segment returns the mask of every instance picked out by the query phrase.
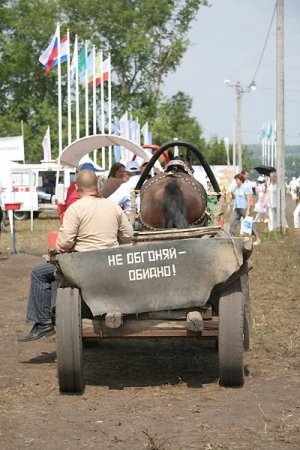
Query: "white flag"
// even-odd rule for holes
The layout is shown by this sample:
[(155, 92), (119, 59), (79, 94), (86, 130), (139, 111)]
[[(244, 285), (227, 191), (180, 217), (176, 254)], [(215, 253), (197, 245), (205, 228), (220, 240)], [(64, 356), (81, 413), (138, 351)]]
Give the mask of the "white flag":
[(148, 122), (146, 122), (143, 126), (140, 131), (141, 131), (143, 137), (143, 141), (144, 145), (149, 144), (150, 144), (149, 139), (149, 133)]
[(42, 142), (43, 150), (43, 160), (46, 161), (51, 161), (52, 159), (51, 150), (50, 131), (50, 127), (48, 126)]

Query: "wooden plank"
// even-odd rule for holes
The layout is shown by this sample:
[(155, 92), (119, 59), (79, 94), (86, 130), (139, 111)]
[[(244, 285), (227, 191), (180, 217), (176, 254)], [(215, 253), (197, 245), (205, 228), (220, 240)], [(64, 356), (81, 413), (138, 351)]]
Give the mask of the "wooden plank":
[(190, 337), (213, 336), (218, 336), (218, 318), (214, 316), (212, 320), (204, 321), (204, 329), (200, 332), (194, 332), (187, 330), (185, 321), (164, 321), (166, 322), (152, 320), (142, 321), (126, 320), (121, 328), (113, 329), (106, 327), (103, 321), (97, 321), (98, 323), (94, 323), (94, 328), (87, 326), (83, 329), (83, 337), (88, 338), (88, 337), (92, 338), (135, 337)]
[(111, 332), (112, 330), (103, 333), (101, 336), (95, 333), (92, 329), (88, 329), (84, 330), (83, 335), (84, 339), (95, 339), (118, 338), (155, 338), (190, 337), (195, 337), (199, 338), (206, 337), (218, 337), (218, 330), (204, 330), (198, 333), (189, 332), (188, 330), (146, 330), (139, 332), (126, 333), (124, 330), (122, 333), (122, 328), (114, 330), (113, 334)]
[(175, 229), (160, 230), (148, 231), (135, 231), (133, 238), (133, 242), (153, 241), (160, 240), (176, 239), (193, 238), (205, 236), (214, 236), (220, 231), (221, 227), (219, 225), (214, 227), (200, 227), (184, 229), (179, 230)]

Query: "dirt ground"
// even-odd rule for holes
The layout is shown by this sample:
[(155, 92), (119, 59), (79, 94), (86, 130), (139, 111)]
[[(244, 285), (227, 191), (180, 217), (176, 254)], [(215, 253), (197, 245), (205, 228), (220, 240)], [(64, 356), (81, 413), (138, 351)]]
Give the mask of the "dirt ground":
[(41, 256), (47, 250), (46, 231), (57, 226), (56, 221), (38, 219), (33, 233), (28, 232), (29, 224), (17, 224), (18, 245), (22, 253), (5, 255), (4, 251), (9, 245), (9, 234), (4, 233), (0, 242), (0, 284), (1, 288), (0, 345), (0, 411), (1, 417), (0, 448), (4, 450), (25, 449), (87, 449), (174, 450), (193, 449), (206, 450), (265, 449), (269, 450), (300, 449), (300, 329), (299, 325), (300, 309), (300, 230), (289, 229), (287, 235), (274, 234), (270, 236), (261, 230), (262, 246), (255, 247), (251, 260), (254, 268), (250, 273), (250, 288), (253, 325), (251, 351), (245, 354), (245, 386), (237, 389), (219, 387), (218, 381), (218, 355), (213, 341), (188, 339), (142, 340), (118, 340), (102, 341), (97, 347), (85, 349), (84, 360), (86, 388), (82, 396), (59, 395), (57, 382), (55, 337), (44, 338), (33, 343), (17, 343), (16, 336), (30, 330), (24, 320), (31, 267), (42, 260)]

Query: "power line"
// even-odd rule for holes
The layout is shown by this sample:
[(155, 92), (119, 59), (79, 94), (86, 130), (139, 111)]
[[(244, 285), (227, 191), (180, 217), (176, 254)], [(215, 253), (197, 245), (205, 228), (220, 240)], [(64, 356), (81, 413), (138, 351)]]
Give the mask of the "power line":
[(258, 65), (255, 72), (253, 78), (252, 76), (252, 81), (254, 81), (256, 77), (258, 71), (262, 61), (267, 44), (271, 30), (271, 29), (274, 19), (277, 6), (277, 0), (276, 0), (275, 4), (274, 9), (269, 27), (265, 40), (263, 48), (260, 59), (259, 60)]

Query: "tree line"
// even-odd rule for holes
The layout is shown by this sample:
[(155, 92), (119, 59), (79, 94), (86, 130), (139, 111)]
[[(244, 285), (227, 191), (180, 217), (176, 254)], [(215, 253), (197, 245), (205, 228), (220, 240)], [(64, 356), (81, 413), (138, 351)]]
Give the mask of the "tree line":
[[(21, 123), (23, 124), (26, 162), (39, 162), (42, 156), (42, 139), (48, 124), (51, 128), (52, 156), (57, 157), (57, 74), (53, 69), (46, 78), (44, 68), (38, 61), (41, 52), (47, 46), (56, 26), (57, 21), (61, 23), (61, 36), (69, 29), (72, 42), (76, 34), (82, 42), (86, 40), (105, 52), (111, 54), (112, 66), (112, 106), (113, 114), (119, 117), (126, 111), (139, 118), (140, 124), (148, 120), (153, 136), (153, 143), (161, 144), (175, 138), (192, 142), (202, 148), (210, 164), (226, 164), (226, 156), (223, 141), (214, 136), (208, 143), (204, 140), (202, 127), (191, 113), (192, 99), (182, 91), (169, 98), (164, 97), (162, 93), (163, 84), (168, 74), (178, 67), (190, 43), (187, 37), (189, 29), (200, 8), (208, 5), (207, 0), (110, 0), (103, 2), (95, 0), (66, 0), (62, 3), (58, 0), (1, 0), (0, 5), (0, 136), (4, 137), (21, 134)], [(63, 142), (67, 144), (66, 117), (66, 80), (63, 78)], [(84, 134), (84, 118), (82, 118), (82, 137)]]

